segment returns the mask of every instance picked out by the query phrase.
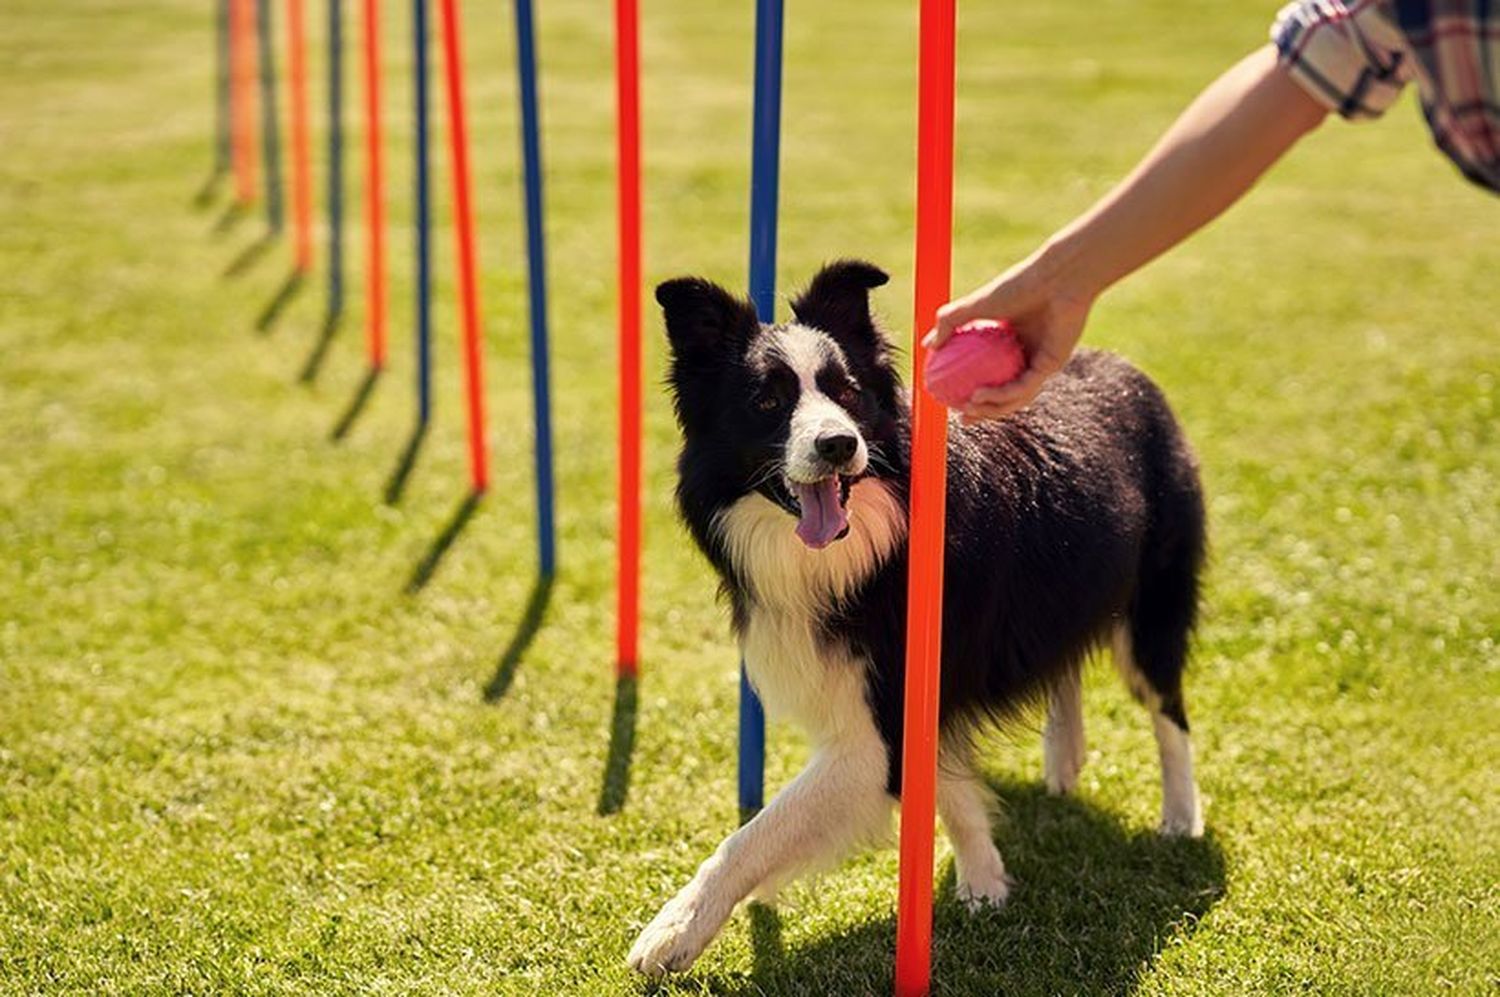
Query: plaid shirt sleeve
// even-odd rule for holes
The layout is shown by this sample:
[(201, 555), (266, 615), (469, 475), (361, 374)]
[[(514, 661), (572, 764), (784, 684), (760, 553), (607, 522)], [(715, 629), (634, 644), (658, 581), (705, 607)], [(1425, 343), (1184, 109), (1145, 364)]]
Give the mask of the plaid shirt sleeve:
[(1324, 106), (1353, 121), (1378, 117), (1395, 101), (1407, 81), (1417, 83), (1423, 111), (1435, 143), (1470, 180), (1500, 194), (1500, 6), (1492, 0), (1297, 0), (1282, 9), (1270, 31), (1281, 61), (1295, 80)]
[(1269, 32), (1283, 64), (1302, 87), (1328, 109), (1350, 120), (1374, 120), (1395, 102), (1412, 73), (1400, 34), (1373, 0), (1297, 0), (1283, 7)]

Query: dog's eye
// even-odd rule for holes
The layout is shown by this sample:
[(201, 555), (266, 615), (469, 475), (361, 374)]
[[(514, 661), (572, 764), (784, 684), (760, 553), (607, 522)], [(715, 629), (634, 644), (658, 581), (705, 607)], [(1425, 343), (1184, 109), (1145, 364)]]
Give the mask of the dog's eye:
[(841, 405), (847, 408), (851, 408), (859, 404), (862, 399), (862, 393), (859, 387), (853, 383), (849, 383), (842, 388), (838, 395), (838, 400)]
[(779, 398), (773, 394), (769, 393), (758, 396), (753, 403), (757, 411), (764, 413), (771, 413), (777, 411), (781, 406), (781, 402)]

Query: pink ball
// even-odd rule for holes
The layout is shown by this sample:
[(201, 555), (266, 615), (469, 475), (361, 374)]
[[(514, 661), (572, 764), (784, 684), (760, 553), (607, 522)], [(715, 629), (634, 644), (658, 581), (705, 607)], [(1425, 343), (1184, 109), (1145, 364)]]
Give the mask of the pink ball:
[(925, 366), (925, 387), (935, 397), (950, 409), (963, 409), (978, 388), (1003, 385), (1019, 376), (1027, 365), (1024, 350), (1010, 323), (980, 320), (963, 325), (937, 350), (928, 349)]

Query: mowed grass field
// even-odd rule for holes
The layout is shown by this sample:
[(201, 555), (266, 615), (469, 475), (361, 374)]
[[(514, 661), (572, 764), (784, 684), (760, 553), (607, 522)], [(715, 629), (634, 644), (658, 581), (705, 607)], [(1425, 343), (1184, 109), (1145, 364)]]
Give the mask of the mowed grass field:
[[(497, 0), (466, 2), (494, 487), (434, 560), (466, 494), (450, 230), (438, 230), (437, 410), (397, 502), (385, 496), (413, 430), (409, 5), (385, 4), (393, 359), (361, 410), (351, 411), (364, 375), (358, 9), (348, 9), (348, 308), (325, 345), (323, 269), (259, 330), (290, 269), (286, 244), (256, 255), (263, 217), (228, 213), (228, 184), (197, 200), (212, 161), (212, 5), (188, 0), (9, 0), (0, 18), (0, 989), (20, 993), (881, 994), (891, 985), (895, 850), (874, 851), (735, 919), (686, 979), (648, 988), (623, 966), (632, 937), (734, 825), (736, 654), (712, 579), (671, 512), (674, 448), (659, 323), (648, 308), (646, 529), (641, 682), (617, 689), (612, 673), (615, 408), (612, 27), (607, 3), (545, 2), (539, 12), (557, 426), (561, 573), (537, 594), (512, 11)], [(1409, 97), (1378, 125), (1327, 124), (1220, 223), (1101, 302), (1089, 341), (1124, 353), (1161, 381), (1198, 448), (1211, 505), (1213, 554), (1189, 694), (1209, 831), (1201, 843), (1156, 838), (1157, 771), (1148, 722), (1104, 665), (1086, 687), (1089, 758), (1076, 799), (1042, 794), (1036, 719), (996, 736), (984, 766), (1005, 804), (996, 839), (1018, 884), (1009, 907), (971, 918), (953, 901), (951, 859), (940, 843), (934, 986), (938, 994), (1491, 993), (1500, 982), (1500, 446), (1500, 201), (1464, 183), (1432, 148)], [(965, 3), (961, 15), (956, 286), (968, 287), (1027, 251), (1120, 176), (1202, 84), (1264, 38), (1274, 3)], [(894, 336), (910, 341), (915, 3), (842, 0), (788, 10), (780, 286), (789, 291), (829, 257), (865, 255), (896, 275), (876, 299)], [(752, 5), (660, 0), (643, 14), (647, 279), (694, 272), (744, 286)], [(321, 219), (325, 5), (309, 7)], [(807, 755), (799, 734), (771, 728), (768, 786), (782, 785)], [(446, 157), (434, 154), (438, 214), (447, 219)]]

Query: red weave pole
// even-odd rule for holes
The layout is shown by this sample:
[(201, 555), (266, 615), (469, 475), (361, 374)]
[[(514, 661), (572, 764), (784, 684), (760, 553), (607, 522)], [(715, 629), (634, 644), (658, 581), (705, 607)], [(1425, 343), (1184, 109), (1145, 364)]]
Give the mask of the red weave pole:
[(913, 357), (914, 434), (912, 464), (900, 850), (895, 986), (898, 997), (925, 995), (930, 987), (933, 873), (933, 841), (937, 758), (945, 533), (947, 412), (923, 387), (924, 351), (919, 343), (950, 291), (953, 189), (955, 0), (921, 0), (917, 161), (917, 223)]
[(637, 0), (615, 0), (618, 182), (619, 378), (617, 645), (617, 674), (632, 677), (637, 671), (639, 598), (641, 455), (641, 211), (638, 21)]
[(256, 50), (253, 0), (230, 0), (230, 40), (233, 160), (236, 182), (236, 198), (242, 205), (254, 202), (257, 183), (257, 151), (254, 134), (256, 107), (255, 89), (256, 71)]
[(292, 190), (295, 233), (295, 264), (297, 272), (305, 274), (311, 271), (313, 262), (312, 209), (309, 134), (309, 114), (306, 72), (305, 33), (303, 0), (288, 0), (287, 9), (289, 67), (291, 98), (291, 124), (293, 152)]
[(461, 30), (457, 0), (441, 0), (442, 30), (449, 125), (450, 167), (452, 176), (454, 227), (457, 245), (467, 400), (471, 479), (474, 494), (484, 493), (488, 483), (487, 450), (485, 439), (481, 327), (477, 280), (477, 255), (474, 231), (463, 78)]
[(368, 250), (367, 293), (367, 340), (370, 369), (377, 371), (384, 367), (386, 350), (385, 309), (385, 268), (381, 118), (379, 0), (364, 0), (364, 66), (366, 109), (366, 219)]

